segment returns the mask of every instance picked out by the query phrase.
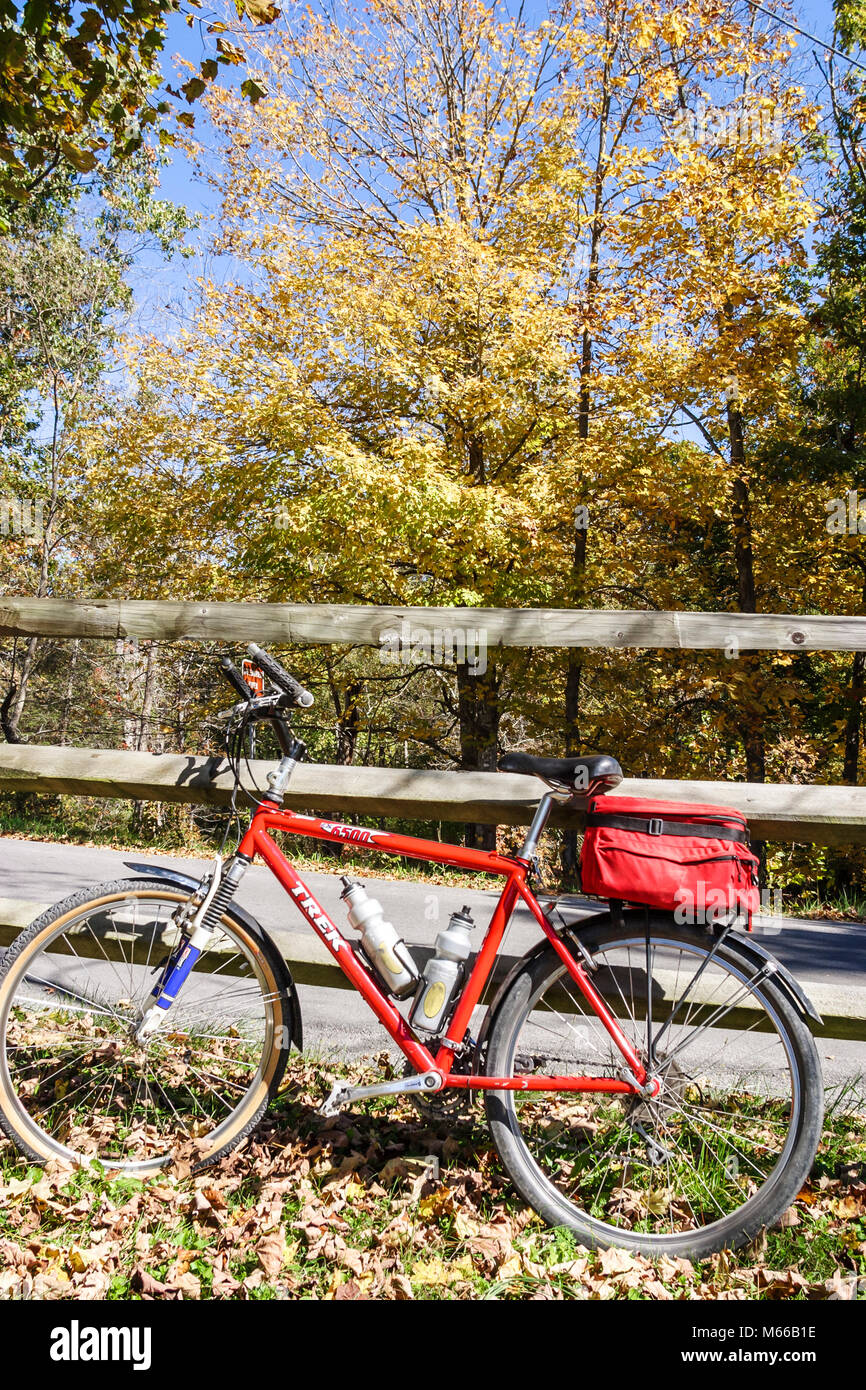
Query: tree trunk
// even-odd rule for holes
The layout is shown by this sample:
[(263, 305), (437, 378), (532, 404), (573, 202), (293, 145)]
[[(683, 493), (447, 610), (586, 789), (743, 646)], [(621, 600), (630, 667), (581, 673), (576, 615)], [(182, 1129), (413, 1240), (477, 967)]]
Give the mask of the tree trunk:
[[(147, 645), (147, 652), (144, 670), (144, 686), (142, 694), (142, 702), (134, 745), (137, 751), (163, 751), (151, 747), (151, 717), (157, 680), (157, 664), (155, 656), (156, 646), (151, 640)], [(152, 828), (161, 829), (165, 820), (165, 809), (161, 803), (154, 803), (151, 811), (149, 803), (135, 800), (132, 807), (131, 826), (134, 834), (140, 834), (149, 828), (148, 817), (152, 817)]]
[[(593, 196), (593, 210), (590, 228), (589, 260), (587, 276), (585, 324), (582, 332), (577, 432), (579, 441), (588, 440), (591, 410), (591, 377), (593, 362), (593, 342), (591, 321), (595, 306), (600, 276), (600, 254), (603, 225), (604, 188), (609, 157), (607, 146), (611, 103), (610, 85), (612, 53), (609, 47), (603, 75)], [(580, 726), (581, 710), (581, 690), (584, 668), (583, 648), (571, 648), (568, 652), (565, 693), (565, 756), (577, 756), (583, 751)], [(577, 609), (585, 606), (588, 525), (577, 526), (576, 519), (569, 601), (571, 607)], [(574, 874), (577, 863), (577, 834), (569, 829), (563, 834), (561, 862), (564, 873)], [(611, 38), (610, 20), (608, 15), (607, 40)]]
[[(862, 720), (862, 703), (864, 691), (864, 674), (866, 670), (866, 652), (858, 651), (852, 655), (850, 680), (847, 696), (848, 709), (845, 723), (842, 778), (844, 784), (857, 785), (859, 778), (859, 766)], [(833, 879), (836, 892), (842, 895), (852, 887), (853, 875), (851, 864), (843, 854), (834, 856)], [(866, 579), (861, 600), (861, 612), (866, 612)]]
[[(60, 461), (59, 438), (61, 417), (60, 404), (60, 382), (55, 374), (53, 389), (54, 408), (51, 453), (51, 485), (47, 513), (45, 518), (40, 547), (39, 573), (35, 597), (46, 597), (49, 589), (50, 563), (54, 540), (54, 525), (58, 507), (60, 475)], [(18, 687), (10, 703), (12, 708), (3, 703), (7, 713), (2, 723), (3, 731), (8, 742), (21, 742), (18, 730), (28, 692), (29, 681), (34, 663), (39, 639), (34, 637), (28, 640), (22, 665)]]
[[(583, 676), (583, 648), (571, 648), (568, 654), (565, 694), (565, 756), (579, 756), (582, 750), (582, 742), (580, 726), (581, 712), (581, 684)], [(575, 530), (575, 535), (571, 582), (571, 606), (576, 609), (582, 607), (584, 602), (587, 537), (586, 527)], [(577, 868), (577, 833), (573, 830), (566, 830), (563, 834), (561, 852), (561, 863), (564, 874), (572, 876)]]
[(343, 692), (341, 707), (338, 712), (336, 760), (339, 765), (349, 765), (353, 763), (357, 745), (360, 721), (360, 702), (364, 687), (362, 681), (353, 681), (348, 684)]
[(845, 784), (856, 785), (858, 781), (860, 742), (862, 719), (862, 702), (864, 691), (864, 671), (866, 671), (866, 652), (858, 651), (853, 654), (850, 681), (848, 692), (848, 710), (845, 729), (843, 767), (842, 779)]
[[(365, 687), (362, 680), (351, 681), (343, 687), (333, 664), (328, 660), (328, 681), (336, 718), (335, 734), (336, 738), (335, 758), (338, 765), (350, 765), (354, 762), (360, 723), (360, 702)], [(325, 841), (320, 846), (321, 854), (338, 860), (343, 856), (343, 845)], [(335, 812), (335, 819), (340, 817)]]
[(6, 741), (12, 743), (22, 742), (19, 732), (19, 726), (28, 691), (29, 683), (39, 638), (29, 638), (26, 648), (17, 685), (14, 680), (14, 657), (12, 675), (7, 693), (0, 711), (0, 719)]
[(17, 731), (11, 723), (11, 707), (17, 693), (17, 688), (14, 679), (10, 679), (10, 683), (0, 709), (0, 726), (7, 742), (15, 744), (22, 741)]
[[(498, 668), (491, 664), (483, 674), (474, 674), (468, 663), (457, 662), (458, 709), (461, 758), (461, 770), (495, 771), (497, 762), (500, 714), (499, 695), (500, 678)], [(496, 826), (468, 823), (465, 832), (466, 847), (493, 850), (496, 845)]]
[(80, 639), (75, 639), (72, 644), (69, 668), (67, 679), (58, 741), (61, 746), (65, 746), (68, 737), (74, 693), (75, 678), (81, 644)]
[[(728, 416), (732, 462), (737, 470), (732, 487), (732, 515), (738, 602), (739, 612), (757, 613), (751, 531), (751, 502), (748, 484), (743, 476), (745, 465), (742, 414), (733, 404), (728, 405)], [(765, 762), (766, 756), (762, 705), (754, 693), (741, 702), (740, 713), (741, 733), (745, 755), (748, 781), (765, 781)], [(756, 689), (759, 683), (761, 668), (759, 653), (746, 653), (741, 657)]]

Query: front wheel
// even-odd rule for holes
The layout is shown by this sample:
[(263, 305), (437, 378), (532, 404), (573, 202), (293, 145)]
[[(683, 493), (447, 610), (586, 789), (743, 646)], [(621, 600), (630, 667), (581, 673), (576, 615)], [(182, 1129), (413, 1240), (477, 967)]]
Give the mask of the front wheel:
[(235, 1146), (260, 1119), (285, 1067), (292, 1033), (286, 969), (271, 942), (259, 938), (227, 909), (167, 1016), (164, 1027), (139, 1044), (133, 1026), (160, 973), (162, 962), (179, 938), (171, 917), (188, 896), (180, 887), (150, 879), (114, 881), (80, 893), (53, 907), (22, 933), (7, 953), (0, 976), (0, 1126), (25, 1154), (40, 1164), (53, 1158), (80, 1163), (96, 1160), (109, 1169), (141, 1175), (157, 1171), (193, 1138), (199, 1164), (211, 1162)]
[[(523, 1197), (550, 1225), (567, 1227), (588, 1247), (618, 1246), (646, 1254), (703, 1257), (725, 1247), (739, 1246), (779, 1219), (807, 1178), (822, 1130), (823, 1093), (820, 1063), (811, 1034), (787, 997), (731, 937), (721, 943), (709, 932), (677, 926), (670, 915), (634, 913), (622, 928), (608, 922), (580, 927), (580, 939), (599, 969), (591, 979), (661, 1088), (653, 1100), (613, 1093), (485, 1091), (491, 1133), (503, 1164)], [(499, 1005), (491, 1030), (483, 1069), (489, 1075), (565, 1074), (621, 1078), (626, 1063), (551, 947), (528, 963)]]

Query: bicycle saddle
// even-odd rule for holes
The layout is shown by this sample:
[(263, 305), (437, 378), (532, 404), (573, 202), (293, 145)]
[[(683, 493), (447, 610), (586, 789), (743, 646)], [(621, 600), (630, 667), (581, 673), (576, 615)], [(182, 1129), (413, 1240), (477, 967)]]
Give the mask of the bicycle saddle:
[(498, 762), (499, 771), (536, 775), (557, 791), (582, 792), (589, 795), (612, 789), (622, 781), (623, 773), (619, 764), (613, 757), (603, 754), (561, 759), (537, 757), (519, 752), (511, 752), (504, 755)]

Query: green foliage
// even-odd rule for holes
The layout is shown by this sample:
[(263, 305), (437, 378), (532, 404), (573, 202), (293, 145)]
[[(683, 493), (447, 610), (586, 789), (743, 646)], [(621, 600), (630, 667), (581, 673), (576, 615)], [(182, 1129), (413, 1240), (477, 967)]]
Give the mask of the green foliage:
[[(141, 149), (148, 131), (158, 131), (161, 141), (172, 142), (168, 118), (173, 109), (183, 125), (194, 124), (191, 111), (177, 111), (177, 101), (193, 106), (216, 78), (220, 65), (236, 65), (243, 57), (238, 48), (219, 39), (201, 61), (198, 76), (190, 78), (179, 90), (163, 84), (160, 67), (169, 19), (182, 15), (190, 26), (198, 22), (204, 41), (227, 26), (197, 19), (201, 0), (94, 0), (83, 7), (70, 0), (5, 0), (0, 5), (0, 232), (20, 223), (20, 207), (70, 176), (89, 176), (101, 162), (123, 160)], [(246, 4), (237, 9), (257, 24), (269, 24), (277, 12), (270, 6)]]

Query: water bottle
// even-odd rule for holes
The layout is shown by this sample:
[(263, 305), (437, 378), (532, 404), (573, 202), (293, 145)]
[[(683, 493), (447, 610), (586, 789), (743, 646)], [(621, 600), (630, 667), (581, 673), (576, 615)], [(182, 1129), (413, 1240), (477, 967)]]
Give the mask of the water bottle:
[(474, 924), (469, 908), (464, 906), (460, 912), (452, 915), (446, 929), (438, 934), (435, 945), (435, 952), (424, 967), (423, 976), (409, 1015), (409, 1023), (418, 1031), (436, 1034), (444, 1026), (455, 991), (463, 972), (463, 967), (472, 950), (470, 932)]
[(363, 885), (342, 877), (344, 887), (341, 897), (349, 909), (348, 920), (351, 926), (360, 932), (362, 950), (381, 978), (390, 994), (399, 999), (407, 997), (415, 989), (419, 979), (419, 972), (406, 945), (393, 925), (385, 920), (381, 904), (367, 894)]

